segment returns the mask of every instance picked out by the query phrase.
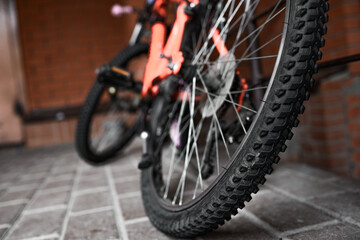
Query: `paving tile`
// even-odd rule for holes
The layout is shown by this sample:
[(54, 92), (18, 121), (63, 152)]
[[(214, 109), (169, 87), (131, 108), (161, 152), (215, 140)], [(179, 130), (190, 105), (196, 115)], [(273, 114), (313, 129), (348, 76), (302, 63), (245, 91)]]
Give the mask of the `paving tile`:
[(75, 178), (75, 172), (71, 173), (65, 173), (57, 175), (50, 175), (48, 179), (47, 178), (47, 182), (52, 182), (63, 181), (73, 179)]
[(167, 236), (161, 232), (156, 229), (148, 220), (144, 222), (134, 224), (130, 224), (126, 226), (128, 234), (129, 239), (134, 240), (152, 239), (161, 240), (175, 240), (175, 238), (172, 238)]
[(341, 215), (346, 217), (350, 217), (360, 223), (360, 192), (355, 193), (349, 192), (345, 192), (347, 193), (336, 194), (338, 195), (317, 198), (309, 200), (311, 202), (316, 204), (317, 205), (330, 210), (337, 213), (341, 214)]
[(100, 177), (104, 177), (106, 176), (105, 169), (104, 167), (94, 167), (89, 165), (85, 165), (87, 166), (83, 167), (80, 178), (84, 177), (85, 178)]
[(338, 177), (337, 175), (328, 171), (326, 171), (322, 169), (314, 167), (304, 164), (293, 163), (281, 162), (281, 164), (275, 166), (274, 173), (281, 171), (291, 171), (296, 174), (299, 174), (322, 181), (325, 181)]
[(68, 186), (68, 187), (72, 186), (74, 179), (63, 179), (63, 180), (47, 182), (41, 189), (48, 189), (62, 187)]
[(339, 186), (340, 187), (345, 190), (354, 191), (360, 191), (360, 180), (345, 178), (335, 178), (331, 181), (329, 181), (329, 182)]
[(55, 169), (57, 170), (52, 171), (51, 176), (54, 177), (55, 177), (66, 174), (75, 174), (76, 172), (76, 166), (69, 166), (63, 167), (65, 166), (59, 166), (59, 167)]
[(133, 192), (137, 192), (140, 191), (140, 179), (138, 179), (131, 181), (127, 181), (119, 182), (115, 183), (116, 190), (119, 195), (122, 194)]
[(265, 240), (270, 239), (276, 239), (270, 235), (260, 228), (253, 224), (240, 213), (240, 214), (230, 221), (225, 223), (225, 224), (215, 231), (200, 237), (201, 239), (212, 240), (239, 240), (237, 239), (245, 240), (250, 239), (248, 240), (259, 239)]
[(108, 183), (106, 178), (104, 177), (100, 177), (98, 178), (88, 178), (90, 179), (84, 178), (80, 179), (76, 187), (76, 191), (80, 191), (90, 189), (102, 187), (104, 187), (108, 186)]
[(109, 191), (102, 191), (104, 192), (100, 192), (94, 193), (81, 195), (76, 197), (74, 205), (72, 211), (75, 212), (91, 209), (103, 207), (112, 205), (111, 196)]
[(23, 209), (25, 205), (26, 204), (18, 204), (16, 205), (6, 206), (0, 207), (0, 224), (11, 224), (17, 217)]
[(139, 196), (126, 198), (122, 199), (119, 200), (121, 209), (122, 209), (123, 216), (125, 220), (135, 219), (136, 218), (144, 217), (146, 216), (143, 205), (141, 196), (139, 193)]
[(140, 178), (140, 170), (136, 169), (136, 167), (132, 166), (131, 167), (131, 168), (118, 169), (113, 171), (112, 174), (113, 178), (116, 179), (127, 178), (129, 177)]
[(3, 183), (8, 182), (8, 183), (12, 182), (17, 179), (18, 174), (12, 173), (7, 173), (5, 172), (1, 174), (0, 177), (0, 182)]
[(300, 175), (295, 174), (291, 171), (284, 171), (279, 174), (274, 173), (274, 175), (269, 176), (267, 183), (277, 187), (290, 193), (296, 196), (303, 198), (307, 198), (340, 191), (344, 189), (330, 182), (323, 181), (319, 181), (315, 179), (304, 177)]
[(33, 202), (32, 203), (29, 207), (29, 209), (34, 209), (47, 207), (56, 205), (65, 204), (67, 203), (69, 196), (70, 192), (69, 191), (65, 191), (63, 192), (56, 192), (52, 193), (42, 194), (37, 195)]
[(93, 240), (118, 239), (118, 235), (115, 223), (115, 219), (113, 211), (106, 211), (98, 213), (83, 215), (81, 216), (71, 217), (68, 225), (66, 234), (64, 239), (71, 240)]
[(41, 163), (43, 164), (38, 163), (37, 166), (31, 167), (25, 172), (30, 173), (43, 173), (50, 172), (50, 171), (52, 167), (53, 163), (50, 163), (53, 162), (53, 159), (45, 159), (50, 162), (49, 163)]
[(55, 166), (53, 170), (52, 168), (52, 172), (51, 175), (54, 176), (65, 174), (75, 173), (76, 172), (77, 164), (73, 164), (69, 165), (63, 165)]
[(304, 232), (289, 236), (290, 239), (297, 240), (314, 240), (312, 239), (321, 240), (329, 240), (333, 239), (350, 240), (356, 240), (360, 239), (360, 228), (357, 228), (353, 226), (341, 224), (337, 225), (334, 225), (325, 227), (320, 229)]
[(311, 225), (321, 223), (332, 219), (319, 211), (313, 209), (301, 203), (268, 190), (261, 190), (258, 194), (254, 195), (253, 200), (246, 205), (245, 209), (251, 212), (261, 219), (266, 222), (279, 231), (282, 232), (299, 228)]
[(16, 182), (13, 184), (11, 184), (11, 187), (17, 187), (25, 185), (33, 184), (37, 184), (39, 185), (43, 182), (44, 178), (44, 177), (40, 178), (36, 178), (32, 179), (34, 178), (28, 179), (21, 179)]
[[(76, 191), (90, 191), (86, 194), (76, 196), (73, 208), (74, 212), (84, 214), (83, 210), (112, 206), (112, 201), (109, 190), (105, 168), (101, 167), (95, 168), (80, 161), (73, 147), (66, 147), (58, 147), (29, 150), (24, 151), (20, 154), (9, 155), (12, 162), (4, 161), (0, 156), (0, 168), (3, 172), (0, 176), (0, 202), (30, 198), (43, 179), (49, 175), (47, 185), (39, 190), (45, 194), (37, 195), (29, 210), (67, 203), (69, 195), (77, 169), (81, 166), (81, 173), (78, 186)], [(328, 172), (301, 164), (291, 164), (283, 163), (276, 166), (274, 173), (268, 178), (270, 184), (301, 198), (360, 223), (359, 193), (353, 192), (360, 188), (360, 181), (345, 179)], [(246, 209), (281, 232), (293, 230), (332, 220), (332, 218), (297, 201), (275, 193), (265, 185), (264, 189), (257, 194), (251, 202), (247, 204)], [(138, 138), (124, 153), (117, 156), (117, 160), (109, 165), (114, 179), (117, 195), (125, 197), (124, 194), (137, 192), (139, 196), (129, 195), (125, 198), (120, 198), (119, 202), (125, 221), (131, 221), (145, 216), (140, 195), (139, 171), (135, 168), (141, 156), (141, 143)], [(118, 239), (113, 210), (109, 210), (90, 214), (71, 216), (65, 239)], [(35, 237), (59, 232), (63, 221), (65, 209), (48, 212), (24, 215), (22, 220), (10, 239), (18, 239)], [(195, 239), (199, 240), (216, 239), (271, 239), (268, 233), (256, 226), (241, 214), (214, 232)], [(343, 223), (308, 231), (288, 236), (291, 239), (359, 239), (359, 228)], [(134, 223), (126, 225), (130, 239), (172, 239), (155, 229), (148, 221)], [(12, 224), (13, 220), (20, 214), (25, 204), (19, 204), (0, 207), (0, 224)], [(104, 192), (88, 193), (94, 188), (105, 188)], [(7, 192), (8, 187), (17, 191)], [(345, 194), (339, 194), (340, 191), (349, 191)], [(4, 227), (0, 232), (0, 239), (2, 232)]]
[(13, 192), (5, 192), (0, 198), (0, 202), (4, 202), (9, 201), (23, 199), (30, 199), (33, 194), (34, 193), (36, 189), (30, 189), (26, 190)]
[(57, 210), (55, 211), (51, 211), (43, 213), (26, 215), (21, 220), (15, 231), (11, 234), (9, 239), (13, 240), (18, 239), (34, 237), (56, 233), (58, 233), (61, 228), (62, 221), (66, 210)]

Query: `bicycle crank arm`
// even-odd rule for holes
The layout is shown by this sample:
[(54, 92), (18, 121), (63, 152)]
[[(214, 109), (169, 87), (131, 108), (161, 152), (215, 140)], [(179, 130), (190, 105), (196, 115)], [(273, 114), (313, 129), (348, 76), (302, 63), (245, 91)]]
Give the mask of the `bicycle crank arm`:
[(142, 89), (142, 83), (134, 81), (132, 77), (132, 73), (124, 69), (113, 66), (105, 65), (99, 68), (98, 71), (98, 81), (105, 84), (114, 86), (119, 88), (128, 90), (132, 90), (138, 93), (140, 93)]

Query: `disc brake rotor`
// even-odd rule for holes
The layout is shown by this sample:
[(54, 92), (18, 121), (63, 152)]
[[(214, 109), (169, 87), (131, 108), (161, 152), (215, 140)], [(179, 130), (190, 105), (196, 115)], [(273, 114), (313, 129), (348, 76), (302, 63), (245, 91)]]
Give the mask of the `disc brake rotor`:
[(227, 54), (223, 56), (220, 56), (217, 63), (213, 65), (208, 69), (208, 73), (204, 76), (205, 82), (216, 80), (216, 81), (220, 81), (221, 84), (219, 89), (208, 96), (212, 99), (212, 103), (208, 100), (202, 109), (202, 114), (203, 118), (213, 116), (222, 105), (230, 91), (235, 75), (237, 64), (236, 66), (235, 56), (232, 54)]

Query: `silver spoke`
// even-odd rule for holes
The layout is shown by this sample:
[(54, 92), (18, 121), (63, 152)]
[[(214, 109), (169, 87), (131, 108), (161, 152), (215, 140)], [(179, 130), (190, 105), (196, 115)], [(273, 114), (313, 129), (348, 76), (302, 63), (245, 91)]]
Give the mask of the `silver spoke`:
[[(203, 183), (201, 173), (201, 168), (199, 158), (197, 143), (197, 141), (195, 141), (196, 136), (195, 135), (195, 130), (193, 116), (195, 104), (195, 93), (196, 79), (194, 76), (193, 81), (192, 92), (192, 96), (190, 110), (190, 125), (192, 129), (192, 133), (194, 140), (195, 152), (198, 168), (198, 177), (200, 185), (200, 186), (203, 190)], [(184, 180), (182, 187), (182, 193), (180, 199), (180, 205), (182, 204), (185, 182)], [(184, 169), (185, 173), (185, 179), (186, 177), (186, 170), (188, 169)], [(188, 141), (190, 140), (189, 138)]]
[(215, 133), (215, 139), (216, 151), (217, 167), (217, 175), (221, 174), (220, 173), (220, 165), (219, 156), (218, 141), (218, 131), (217, 131), (215, 123), (214, 124), (213, 130)]
[[(242, 0), (238, 5), (236, 8), (236, 9), (233, 14), (229, 17), (226, 24), (222, 30), (219, 35), (219, 38), (217, 39), (216, 40), (207, 54), (205, 58), (205, 63), (209, 59), (213, 51), (216, 47), (216, 45), (221, 39), (226, 40), (224, 39), (223, 38), (224, 34), (226, 33), (229, 25), (232, 20), (235, 16), (238, 10), (241, 6), (243, 4), (244, 0)], [(211, 39), (214, 34), (217, 27), (218, 26), (214, 26), (214, 28), (212, 30)]]
[[(230, 155), (224, 135), (222, 131), (220, 123), (216, 115), (216, 112), (214, 104), (209, 95), (208, 93), (207, 97), (214, 112), (213, 116), (215, 117), (215, 120), (217, 124), (220, 131), (221, 136), (224, 143), (225, 148), (228, 156), (230, 160)], [(204, 80), (198, 70), (197, 73), (204, 87), (206, 92), (208, 92)]]
[[(182, 185), (182, 180), (184, 179), (180, 179), (179, 183), (177, 187), (176, 192), (173, 199), (172, 204), (175, 204), (176, 201)], [(201, 131), (204, 119), (203, 117), (200, 121), (200, 122), (197, 127), (197, 130), (196, 139), (193, 140), (196, 141), (197, 141), (200, 135), (200, 131)], [(194, 149), (194, 142), (192, 145), (192, 148), (190, 152), (190, 156), (192, 156)], [(179, 160), (181, 159), (186, 152), (186, 150), (185, 148), (181, 155)]]
[[(174, 170), (174, 162), (176, 151), (176, 144), (174, 141), (173, 145), (173, 149), (170, 164), (168, 175), (166, 183), (166, 187), (164, 195), (165, 200), (166, 199), (168, 194), (172, 174)], [(176, 128), (176, 133), (180, 134), (180, 125), (183, 115), (186, 103), (186, 101), (188, 93), (188, 88), (186, 92), (185, 90), (185, 94), (183, 98), (179, 116)]]
[[(232, 105), (239, 121), (246, 136), (247, 132), (244, 125), (240, 115), (239, 114), (239, 113), (236, 106), (233, 104)], [(228, 94), (229, 97), (232, 102), (234, 102), (232, 97), (231, 94)]]
[(273, 16), (260, 26), (251, 33), (244, 38), (239, 42), (235, 44), (232, 48), (236, 48), (242, 44), (251, 37), (255, 34), (263, 29), (263, 27), (271, 21), (286, 9), (286, 7), (282, 8), (284, 9), (278, 10), (280, 11)]
[[(258, 31), (258, 32), (247, 48), (245, 52), (244, 52), (242, 57), (244, 57), (255, 43), (256, 41), (256, 40), (263, 30), (265, 28), (266, 24), (263, 24)], [(281, 0), (279, 0), (273, 10), (268, 17), (265, 22), (265, 23), (269, 23), (267, 22), (272, 20), (269, 20), (270, 18), (276, 11), (281, 2)], [(285, 7), (276, 14), (273, 16), (275, 17), (279, 14), (284, 10), (287, 8)]]
[[(239, 107), (243, 108), (251, 112), (256, 113), (258, 112), (254, 110), (247, 107), (234, 102), (226, 99), (224, 101), (235, 105)], [(204, 84), (205, 89), (204, 89), (197, 87), (198, 90), (203, 92), (207, 94), (209, 96), (218, 97), (220, 96), (212, 93), (210, 93), (208, 92), (206, 87)], [(200, 75), (199, 72), (198, 74)]]
[(240, 63), (244, 61), (249, 61), (263, 59), (273, 58), (277, 58), (278, 55), (267, 55), (269, 56), (254, 57), (250, 58), (250, 57), (241, 58), (232, 60), (224, 60), (226, 61), (221, 60), (211, 61), (199, 63), (197, 65), (209, 64), (209, 66), (212, 65), (220, 63), (226, 63), (231, 62)]
[(245, 92), (249, 92), (257, 90), (261, 90), (269, 88), (267, 87), (269, 86), (266, 86), (262, 87), (258, 87), (245, 90), (234, 91), (230, 91), (231, 94), (236, 94)]
[(279, 34), (264, 44), (260, 47), (256, 49), (252, 52), (248, 54), (245, 58), (248, 58), (258, 52), (262, 49), (269, 45), (271, 43), (276, 40), (280, 37), (282, 37), (283, 33), (281, 33)]
[(213, 27), (213, 28), (207, 38), (206, 41), (201, 49), (195, 58), (194, 57), (193, 64), (196, 63), (201, 55), (206, 49), (208, 45), (208, 43), (212, 38), (215, 32), (215, 30), (219, 25), (225, 14), (229, 6), (232, 1), (233, 0), (228, 0), (227, 3), (218, 18), (218, 19)]

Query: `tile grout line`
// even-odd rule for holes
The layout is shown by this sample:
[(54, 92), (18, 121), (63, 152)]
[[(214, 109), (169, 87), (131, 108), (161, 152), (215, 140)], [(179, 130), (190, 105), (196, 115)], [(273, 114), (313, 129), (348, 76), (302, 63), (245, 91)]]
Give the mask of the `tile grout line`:
[[(28, 184), (16, 186), (9, 186), (7, 190), (7, 192), (16, 192), (28, 190), (32, 189), (36, 189), (39, 188), (39, 184), (35, 183), (33, 184)], [(46, 179), (42, 180), (45, 181), (45, 180)]]
[(328, 192), (323, 194), (315, 195), (307, 197), (302, 198), (305, 200), (305, 201), (314, 199), (319, 198), (330, 197), (340, 194), (348, 192), (352, 192), (351, 191), (345, 190), (338, 190), (340, 191)]
[(141, 176), (139, 175), (135, 176), (128, 176), (124, 177), (114, 178), (114, 182), (117, 183), (126, 182), (130, 182), (136, 180)]
[[(41, 179), (46, 175), (46, 172), (43, 173), (40, 173), (30, 174), (23, 176), (20, 177), (20, 180), (34, 180)], [(45, 173), (45, 175), (43, 174)]]
[(112, 179), (112, 174), (110, 169), (108, 165), (105, 169), (108, 182), (110, 189), (110, 191), (113, 201), (115, 215), (115, 219), (118, 232), (120, 238), (121, 236), (122, 240), (129, 240), (122, 213), (116, 191), (113, 178)]
[(117, 195), (118, 199), (125, 199), (133, 197), (141, 197), (141, 192), (139, 191), (135, 191), (137, 192), (133, 192), (125, 193)]
[(27, 238), (19, 239), (22, 240), (44, 240), (57, 238), (60, 236), (56, 233), (51, 233), (53, 234), (44, 235), (36, 237)]
[(73, 186), (72, 186), (69, 199), (66, 212), (64, 217), (60, 232), (59, 240), (63, 240), (65, 236), (68, 225), (69, 220), (70, 218), (70, 214), (74, 204), (76, 196), (75, 191), (76, 188), (79, 182), (80, 177), (82, 170), (82, 166), (80, 162), (79, 161), (74, 179)]
[(75, 212), (71, 212), (70, 215), (70, 216), (74, 217), (87, 215), (90, 214), (104, 212), (106, 211), (113, 210), (113, 207), (111, 206), (106, 206), (104, 207), (96, 208), (84, 210)]
[(9, 224), (0, 224), (0, 229), (2, 229), (11, 227), (11, 225)]
[(15, 205), (28, 203), (30, 201), (27, 199), (15, 199), (17, 200), (13, 200), (4, 202), (0, 202), (0, 207), (3, 207)]
[(303, 203), (308, 206), (312, 208), (320, 211), (343, 222), (344, 222), (360, 227), (360, 223), (354, 220), (350, 217), (347, 217), (335, 212), (328, 209), (315, 204), (307, 201), (303, 198), (300, 198), (292, 194), (273, 185), (268, 183), (267, 186), (274, 191), (288, 197), (293, 199), (299, 202)]
[(41, 190), (39, 193), (39, 195), (45, 195), (55, 193), (60, 193), (69, 191), (71, 189), (67, 186), (65, 187), (58, 187), (46, 189)]
[(104, 187), (99, 187), (82, 190), (76, 191), (73, 193), (77, 196), (81, 196), (84, 195), (97, 193), (104, 192), (109, 190), (107, 186), (102, 186)]
[(25, 215), (24, 213), (35, 200), (36, 198), (39, 194), (41, 187), (45, 186), (45, 185), (50, 177), (51, 174), (55, 166), (55, 164), (53, 163), (48, 173), (41, 183), (40, 183), (31, 197), (31, 198), (26, 204), (17, 218), (9, 229), (3, 234), (4, 238), (3, 239), (5, 240), (9, 238), (9, 237), (15, 230)]
[(245, 209), (241, 209), (241, 211), (247, 219), (255, 225), (264, 230), (269, 234), (274, 237), (276, 238), (280, 238), (281, 233), (266, 222), (262, 220), (255, 215), (249, 211)]
[(143, 217), (127, 220), (125, 221), (125, 225), (129, 225), (137, 223), (141, 223), (149, 220), (150, 219), (146, 216), (144, 217)]
[[(332, 177), (322, 180), (320, 180), (320, 183), (326, 183), (331, 184), (338, 187), (342, 187), (341, 184), (339, 184), (335, 182), (336, 180), (341, 179), (339, 176), (332, 176)], [(307, 174), (300, 171), (300, 172), (295, 171), (294, 173), (300, 177), (303, 178), (309, 178), (314, 181), (319, 181), (319, 179), (310, 174)], [(343, 191), (356, 192), (356, 190), (348, 189), (346, 190), (341, 190)]]
[(327, 226), (331, 226), (339, 223), (341, 222), (336, 219), (332, 219), (334, 220), (331, 220), (320, 223), (307, 226), (295, 229), (286, 231), (281, 233), (281, 236), (284, 237), (288, 237), (288, 236), (296, 234), (313, 230), (318, 230), (323, 228)]
[(37, 208), (33, 209), (25, 210), (23, 214), (25, 215), (29, 215), (34, 214), (43, 213), (51, 211), (66, 209), (66, 205), (64, 204), (58, 204), (60, 205), (55, 205), (41, 208)]
[(61, 181), (72, 180), (74, 176), (72, 175), (74, 174), (67, 174), (65, 175), (66, 174), (58, 176), (52, 177), (53, 178), (49, 179), (49, 182), (54, 182)]

